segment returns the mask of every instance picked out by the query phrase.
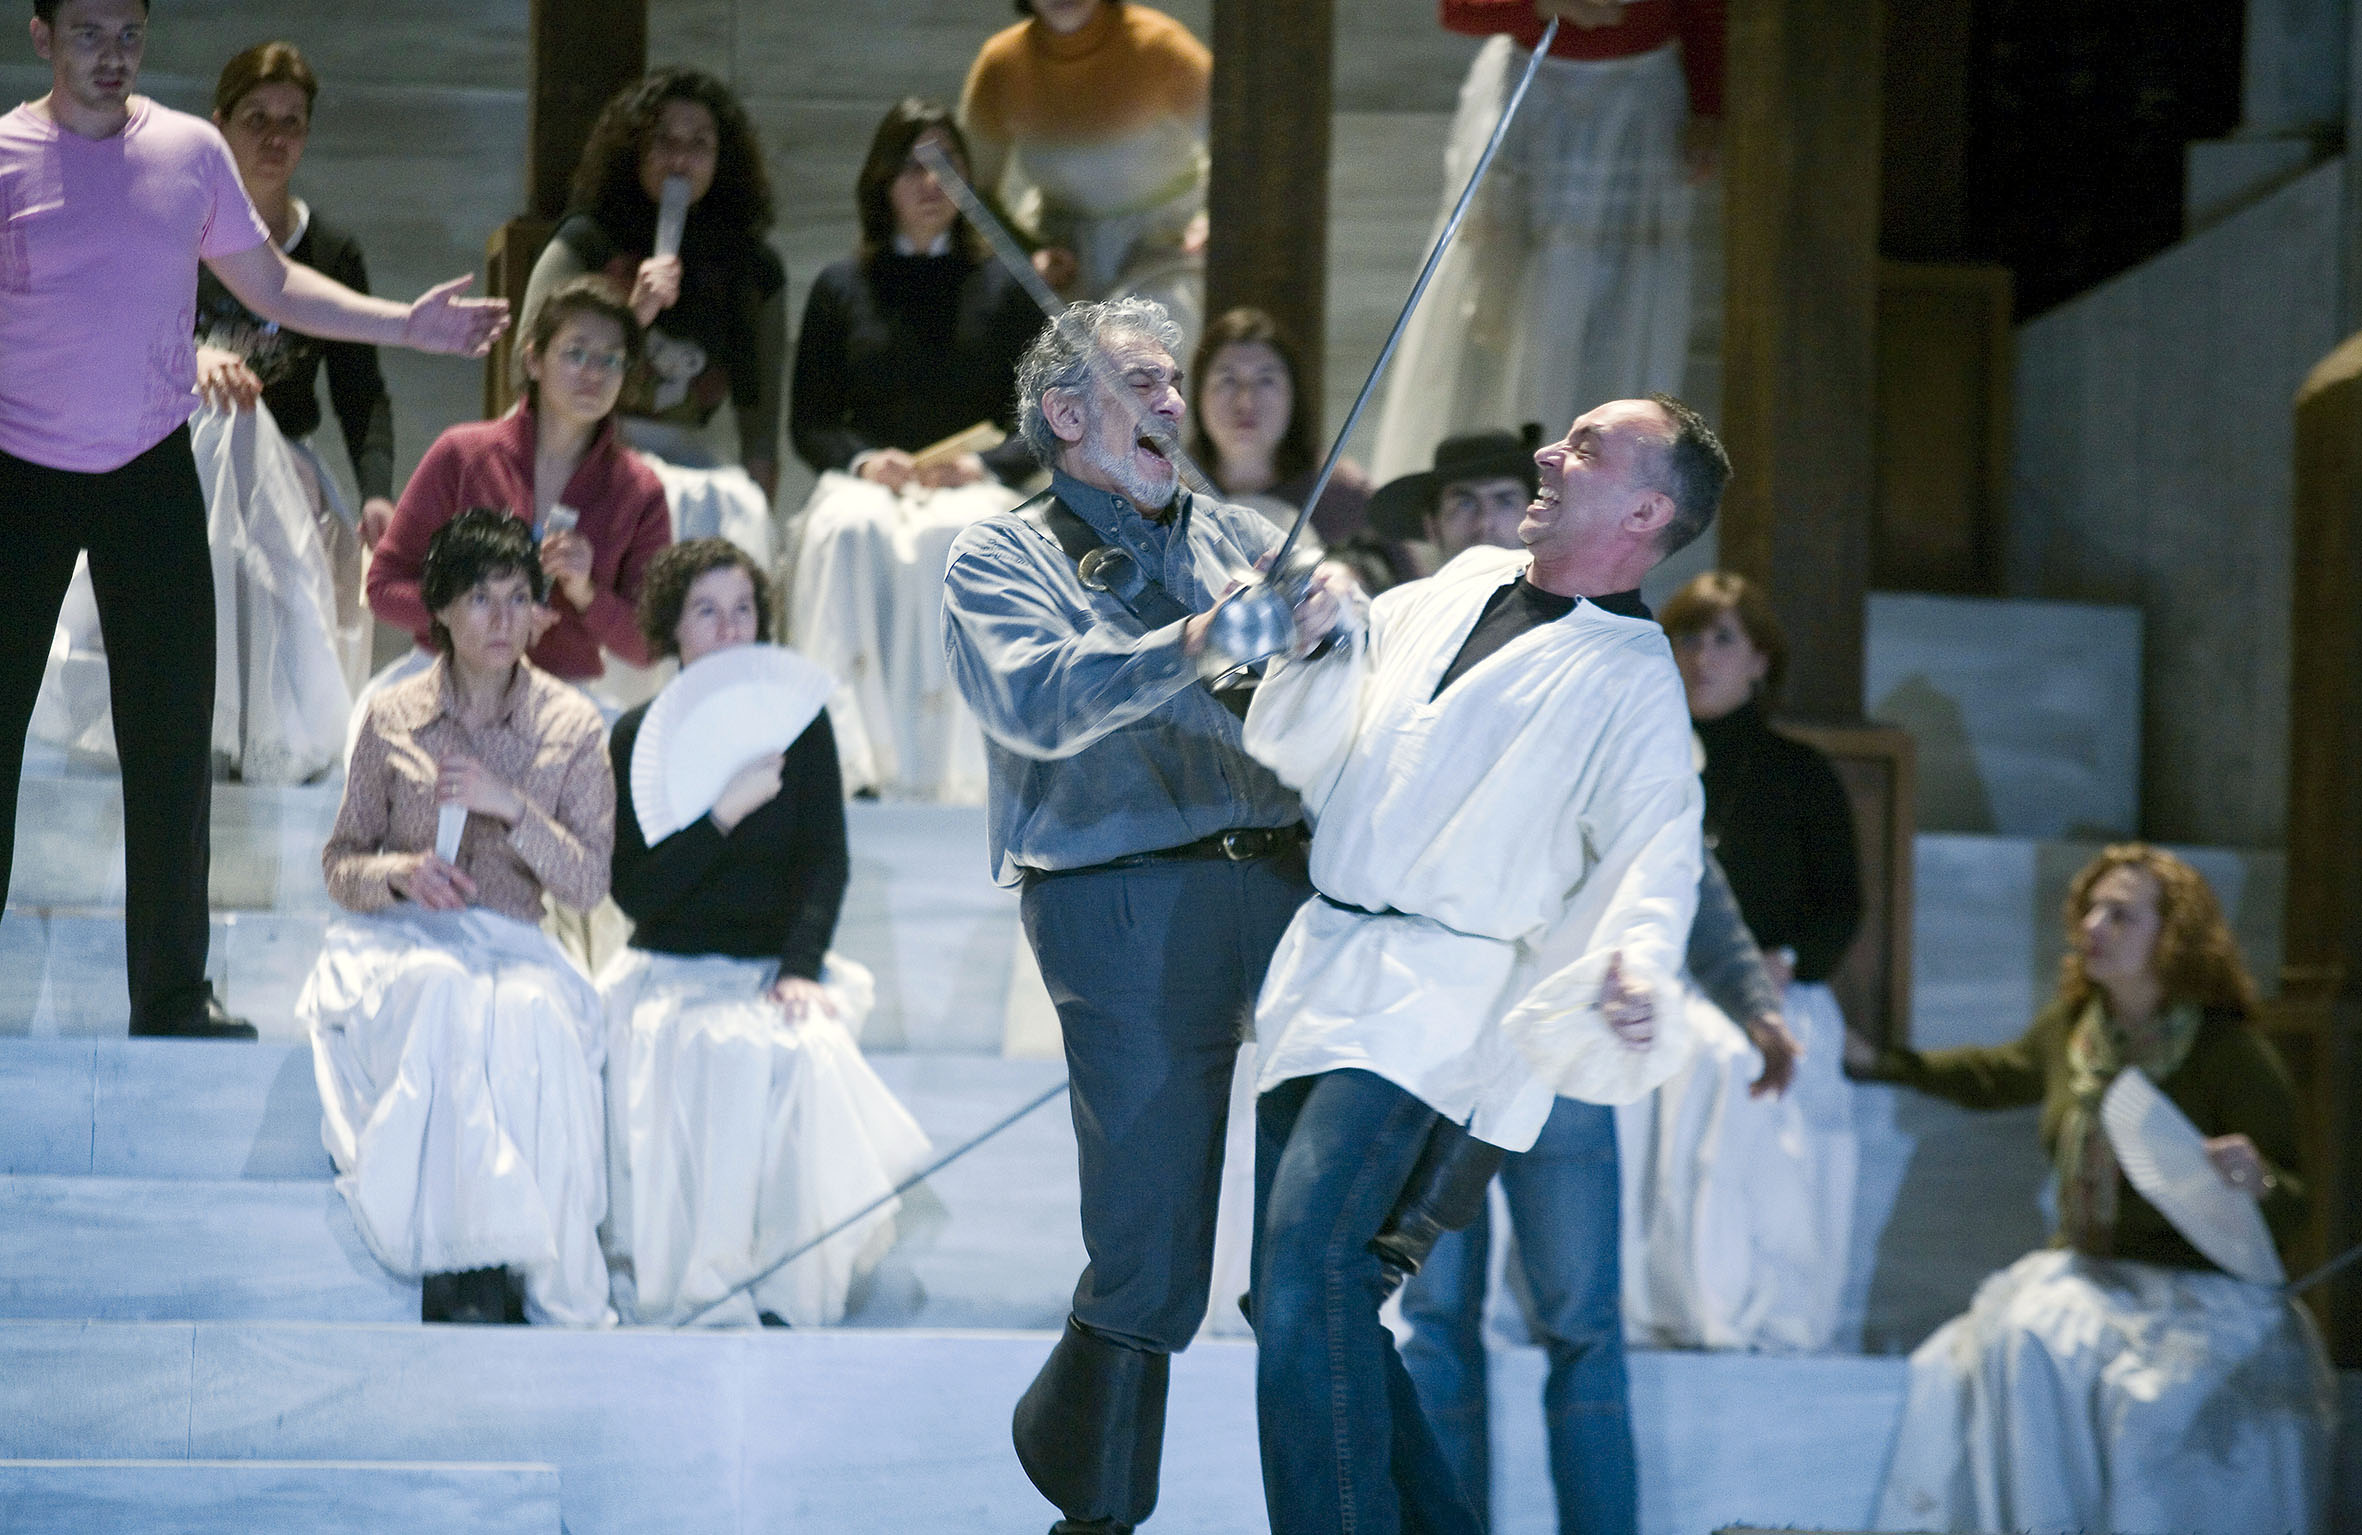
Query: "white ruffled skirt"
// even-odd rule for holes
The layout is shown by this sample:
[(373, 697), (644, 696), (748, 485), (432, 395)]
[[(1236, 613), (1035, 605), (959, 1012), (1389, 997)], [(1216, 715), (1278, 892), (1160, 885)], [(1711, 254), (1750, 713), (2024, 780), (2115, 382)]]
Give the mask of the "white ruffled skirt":
[(582, 1326), (611, 1324), (607, 1276), (596, 1234), (606, 1208), (601, 1019), (597, 991), (538, 928), (490, 911), (436, 912), (405, 905), (374, 915), (341, 915), (327, 930), (324, 947), (296, 1007), (311, 1036), (326, 1146), (340, 1175), (336, 1180), (364, 1240), (381, 1262), (401, 1276), (505, 1266), (522, 1272), (530, 1320)]
[[(865, 1062), (853, 1038), (872, 1002), (871, 976), (858, 965), (831, 955), (823, 979), (839, 1014), (791, 1021), (764, 996), (777, 964), (719, 956), (676, 956), (626, 948), (600, 975), (607, 1014), (611, 1212), (605, 1232), (617, 1301), (628, 1319), (642, 1323), (752, 1326), (765, 1311), (797, 1326), (838, 1323), (853, 1279), (890, 1243), (898, 1200), (860, 1214), (922, 1165), (931, 1148), (927, 1136)], [(741, 1294), (731, 1289), (848, 1219), (853, 1223)]]
[(2088, 1259), (2069, 1250), (2031, 1253), (1981, 1284), (1968, 1312), (1944, 1325), (1912, 1354), (1908, 1399), (1879, 1504), (1877, 1528), (1909, 1531), (2171, 1532), (2175, 1535), (2312, 1534), (2324, 1530), (2333, 1445), (2334, 1381), (2312, 1320), (2277, 1292), (2214, 1272)]
[(981, 731), (950, 677), (940, 634), (944, 578), (952, 540), (971, 523), (1018, 505), (1022, 498), (993, 479), (954, 489), (895, 491), (834, 470), (822, 476), (800, 517), (789, 628), (791, 645), (839, 679), (828, 711), (848, 791), (873, 790), (886, 798), (966, 804), (983, 803), (985, 768)]
[(1833, 1345), (1849, 1261), (1857, 1154), (1849, 1086), (1842, 1073), (1843, 1018), (1826, 985), (1799, 983), (1786, 990), (1784, 1017), (1806, 1052), (1784, 1096), (1750, 1097), (1762, 1058), (1740, 1028), (1691, 986), (1684, 1002), (1700, 1047), (1688, 1066), (1651, 1097), (1617, 1109), (1622, 1185), (1622, 1287), (1627, 1338), (1634, 1346), (1809, 1351)]
[[(1435, 445), (1446, 436), (1540, 421), (1547, 440), (1601, 400), (1681, 389), (1691, 327), (1692, 203), (1680, 145), (1688, 98), (1677, 51), (1671, 46), (1614, 61), (1545, 58), (1484, 184), (1408, 330), (1384, 400), (1372, 472), (1378, 483), (1429, 467)], [(1438, 234), (1474, 168), (1528, 56), (1503, 35), (1483, 45), (1463, 85), (1445, 156), (1445, 185)]]

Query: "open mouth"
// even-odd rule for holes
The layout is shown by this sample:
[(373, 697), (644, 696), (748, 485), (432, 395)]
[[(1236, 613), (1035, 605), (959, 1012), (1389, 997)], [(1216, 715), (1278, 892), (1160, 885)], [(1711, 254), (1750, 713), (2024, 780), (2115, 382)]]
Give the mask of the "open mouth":
[(1136, 447), (1161, 462), (1170, 463), (1170, 449), (1168, 445), (1153, 435), (1143, 432), (1136, 436)]

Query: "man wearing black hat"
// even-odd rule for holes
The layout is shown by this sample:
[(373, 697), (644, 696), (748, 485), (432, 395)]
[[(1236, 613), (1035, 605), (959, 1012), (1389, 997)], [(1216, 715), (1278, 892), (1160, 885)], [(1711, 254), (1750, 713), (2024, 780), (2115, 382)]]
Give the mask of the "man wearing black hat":
[(1432, 470), (1406, 475), (1387, 484), (1372, 496), (1367, 511), (1369, 525), (1380, 537), (1398, 542), (1421, 541), (1433, 550), (1433, 561), (1418, 573), (1430, 573), (1468, 548), (1484, 545), (1517, 548), (1516, 527), (1539, 484), (1533, 454), (1540, 445), (1540, 426), (1530, 423), (1519, 433), (1490, 431), (1446, 438), (1437, 448)]

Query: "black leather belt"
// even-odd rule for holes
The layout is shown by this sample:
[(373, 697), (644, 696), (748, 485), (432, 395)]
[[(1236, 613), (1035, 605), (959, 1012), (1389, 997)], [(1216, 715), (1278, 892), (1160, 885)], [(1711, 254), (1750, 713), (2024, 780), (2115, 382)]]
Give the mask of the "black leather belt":
[(1309, 844), (1311, 833), (1306, 824), (1300, 823), (1278, 828), (1232, 828), (1180, 846), (1127, 855), (1086, 866), (1064, 869), (1025, 868), (1022, 875), (1026, 883), (1062, 876), (1131, 868), (1166, 862), (1211, 860), (1246, 862), (1277, 856)]

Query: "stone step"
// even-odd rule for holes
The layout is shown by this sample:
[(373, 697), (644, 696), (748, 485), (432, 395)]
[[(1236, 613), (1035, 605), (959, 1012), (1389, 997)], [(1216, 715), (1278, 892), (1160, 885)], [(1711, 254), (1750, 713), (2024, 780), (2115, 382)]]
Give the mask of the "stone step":
[(552, 1465), (221, 1460), (0, 1461), (0, 1507), (11, 1535), (85, 1535), (92, 1530), (169, 1529), (177, 1535), (372, 1535), (391, 1529), (466, 1530), (475, 1535), (560, 1535), (560, 1476)]
[[(216, 1323), (143, 1325), (0, 1323), (0, 1455), (337, 1461), (360, 1454), (425, 1461), (484, 1454), (557, 1465), (568, 1531), (1021, 1530), (1052, 1518), (1007, 1450), (1007, 1413), (1050, 1345), (1052, 1334), (810, 1331), (726, 1335)], [(1640, 1353), (1632, 1361), (1634, 1419), (1648, 1535), (1689, 1535), (1735, 1520), (1853, 1529), (1865, 1522), (1902, 1394), (1902, 1361)], [(1214, 1340), (1175, 1357), (1157, 1529), (1217, 1535), (1264, 1527), (1253, 1417), (1253, 1347)], [(1496, 1531), (1532, 1535), (1552, 1527), (1541, 1449), (1539, 1350), (1499, 1352), (1492, 1373), (1499, 1433)]]
[(1917, 745), (1918, 827), (1930, 831), (2050, 838), (2121, 838), (2139, 824), (2143, 628), (2138, 608), (2044, 601), (1875, 593), (1866, 600), (1863, 709), (1869, 718), (1906, 728)]
[(101, 1320), (267, 1319), (417, 1323), (420, 1287), (389, 1275), (365, 1249), (334, 1186), (324, 1181), (139, 1179), (112, 1177), (13, 1176), (0, 1179), (0, 1317)]
[[(417, 1287), (386, 1277), (363, 1247), (331, 1185), (308, 1046), (204, 1042), (0, 1040), (0, 1202), (0, 1316), (415, 1320)], [(1045, 1104), (911, 1195), (897, 1244), (850, 1297), (848, 1323), (862, 1326), (1053, 1327), (1083, 1264), (1071, 1118), (1062, 1099)], [(877, 1056), (872, 1063), (943, 1153), (950, 1151), (1061, 1080), (1059, 1063), (932, 1055)]]

